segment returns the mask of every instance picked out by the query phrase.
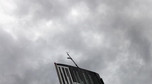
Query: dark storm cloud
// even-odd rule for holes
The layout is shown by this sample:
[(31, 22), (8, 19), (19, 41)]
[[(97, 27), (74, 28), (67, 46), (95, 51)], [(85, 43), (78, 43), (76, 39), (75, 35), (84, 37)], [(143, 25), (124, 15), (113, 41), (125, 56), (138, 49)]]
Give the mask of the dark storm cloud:
[[(2, 73), (0, 76), (0, 83), (5, 84), (34, 84), (32, 83), (41, 84), (43, 83), (48, 84), (59, 84), (57, 77), (54, 67), (53, 63), (54, 61), (66, 63), (72, 63), (65, 59), (66, 56), (64, 52), (69, 51), (80, 67), (93, 70), (99, 72), (103, 78), (106, 84), (112, 84), (110, 83), (119, 84), (131, 84), (129, 83), (141, 84), (145, 83), (147, 84), (151, 84), (151, 79), (152, 75), (151, 70), (152, 70), (151, 59), (151, 46), (152, 40), (146, 35), (152, 35), (147, 31), (152, 31), (150, 28), (151, 26), (148, 21), (151, 21), (150, 16), (144, 14), (149, 12), (144, 9), (150, 7), (147, 4), (148, 0), (145, 0), (145, 2), (134, 0), (133, 1), (129, 0), (81, 0), (31, 0), (21, 1), (23, 0), (14, 2), (18, 5), (13, 14), (16, 19), (17, 17), (18, 22), (17, 26), (10, 26), (10, 28), (14, 28), (16, 39), (14, 38), (12, 34), (8, 32), (2, 27), (0, 31), (0, 66), (1, 68), (0, 73)], [(47, 27), (45, 23), (52, 26)], [(139, 6), (141, 10), (140, 12), (138, 7)], [(36, 37), (36, 34), (41, 35)], [(136, 8), (136, 4), (139, 5)], [(53, 21), (50, 24), (49, 21)], [(30, 32), (33, 30), (34, 32)]]

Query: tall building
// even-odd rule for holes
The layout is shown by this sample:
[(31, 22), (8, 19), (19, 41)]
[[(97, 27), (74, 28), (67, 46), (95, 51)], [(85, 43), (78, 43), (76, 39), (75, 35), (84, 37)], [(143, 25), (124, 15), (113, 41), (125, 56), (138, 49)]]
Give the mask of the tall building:
[(55, 64), (55, 65), (58, 76), (60, 83), (61, 84), (104, 84), (103, 80), (101, 79), (103, 78), (100, 78), (99, 74), (95, 72), (88, 70), (73, 66), (64, 64), (56, 63)]

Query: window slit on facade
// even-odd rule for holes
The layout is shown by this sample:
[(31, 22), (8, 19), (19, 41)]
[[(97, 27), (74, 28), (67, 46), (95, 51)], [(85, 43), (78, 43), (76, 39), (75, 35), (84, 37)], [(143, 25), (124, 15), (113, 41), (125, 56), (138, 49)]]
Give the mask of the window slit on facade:
[(69, 79), (70, 83), (71, 84), (72, 84), (72, 80), (70, 76), (70, 74), (67, 68), (65, 68), (65, 70)]
[(81, 80), (78, 72), (76, 70), (76, 74), (79, 84), (81, 81)]
[(78, 82), (78, 79), (74, 70), (73, 73), (75, 80), (74, 82)]
[(75, 81), (76, 83), (75, 73), (74, 75), (74, 70), (75, 69), (71, 68), (69, 69), (74, 83)]
[(84, 76), (85, 74), (85, 77), (87, 84), (93, 84), (92, 79), (89, 73), (90, 72), (85, 72)]
[(69, 84), (68, 81), (64, 68), (62, 68), (65, 79), (67, 83), (68, 84)]
[(90, 75), (91, 74), (88, 75), (90, 80), (91, 84), (94, 84), (92, 79)]
[(61, 71), (60, 66), (59, 69), (61, 76), (63, 83), (64, 84), (65, 84), (65, 83), (62, 72)]
[(87, 81), (86, 75), (87, 74), (83, 73), (84, 78), (87, 84), (89, 84), (88, 79)]
[(85, 74), (87, 75), (87, 79), (89, 83), (90, 84), (92, 84), (91, 79), (89, 77), (89, 73)]

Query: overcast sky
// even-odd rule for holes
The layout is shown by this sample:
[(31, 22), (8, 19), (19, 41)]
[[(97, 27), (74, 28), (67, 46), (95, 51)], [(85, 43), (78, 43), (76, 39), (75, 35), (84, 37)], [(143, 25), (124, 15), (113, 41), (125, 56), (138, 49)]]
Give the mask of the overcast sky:
[(58, 80), (54, 65), (54, 62), (58, 62), (73, 65), (71, 61), (66, 59), (67, 56), (65, 52), (69, 52), (70, 54), (80, 67), (94, 71), (100, 74), (106, 84), (152, 84), (152, 70), (152, 30), (152, 1), (150, 0), (0, 0), (0, 84), (59, 84), (59, 80)]

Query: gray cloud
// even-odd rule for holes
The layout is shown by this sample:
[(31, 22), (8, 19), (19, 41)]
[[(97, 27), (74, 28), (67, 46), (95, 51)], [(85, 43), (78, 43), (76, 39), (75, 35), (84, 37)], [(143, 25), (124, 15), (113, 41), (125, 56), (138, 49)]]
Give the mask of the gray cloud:
[[(50, 83), (55, 84), (59, 84), (53, 63), (54, 62), (60, 62), (69, 64), (73, 64), (68, 60), (66, 60), (66, 56), (65, 52), (69, 51), (80, 67), (92, 70), (98, 72), (104, 80), (106, 84), (112, 84), (110, 83), (119, 84), (128, 84), (132, 83), (137, 84), (151, 84), (152, 71), (151, 58), (152, 60), (151, 51), (151, 45), (152, 41), (150, 35), (151, 37), (151, 14), (150, 9), (151, 7), (150, 0), (141, 1), (143, 0), (126, 0), (128, 1), (122, 0), (81, 0), (44, 0), (46, 1), (38, 0), (33, 0), (19, 1), (17, 0), (10, 4), (10, 6), (5, 5), (0, 9), (7, 8), (12, 12), (6, 12), (0, 11), (1, 17), (5, 16), (9, 18), (4, 21), (0, 20), (0, 62), (0, 83), (5, 84), (33, 84), (31, 83), (43, 84), (41, 83), (48, 84)], [(2, 4), (6, 4), (6, 3), (1, 0)], [(12, 9), (9, 7), (15, 7)]]

